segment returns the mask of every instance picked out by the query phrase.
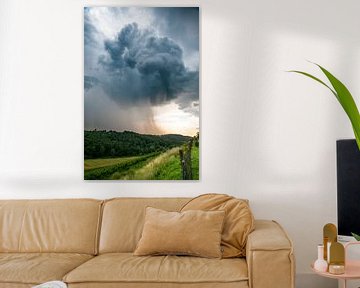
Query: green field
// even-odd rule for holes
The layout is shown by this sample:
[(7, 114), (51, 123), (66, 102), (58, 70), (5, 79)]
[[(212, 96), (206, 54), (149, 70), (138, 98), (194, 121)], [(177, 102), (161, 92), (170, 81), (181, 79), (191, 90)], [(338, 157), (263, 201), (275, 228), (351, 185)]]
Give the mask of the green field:
[(91, 159), (85, 160), (84, 167), (85, 171), (97, 168), (101, 168), (103, 167), (110, 166), (126, 162), (127, 162), (140, 157), (121, 157), (119, 158), (98, 159)]
[[(180, 147), (175, 147), (160, 154), (158, 153), (153, 153), (141, 156), (112, 158), (104, 159), (87, 159), (84, 163), (84, 178), (87, 180), (181, 180), (182, 176), (179, 153)], [(199, 180), (199, 148), (193, 145), (191, 156), (192, 154), (192, 166), (193, 180)]]
[[(98, 160), (99, 166), (107, 162), (110, 164), (108, 165), (95, 168), (91, 169), (84, 169), (84, 180), (105, 180), (120, 179), (135, 170), (140, 168), (157, 155), (159, 153), (152, 153), (147, 155), (134, 157), (114, 158), (117, 159), (115, 164), (111, 161), (109, 161), (113, 159), (90, 159), (84, 161), (84, 167), (90, 167), (93, 161)], [(90, 160), (90, 164), (88, 163)]]

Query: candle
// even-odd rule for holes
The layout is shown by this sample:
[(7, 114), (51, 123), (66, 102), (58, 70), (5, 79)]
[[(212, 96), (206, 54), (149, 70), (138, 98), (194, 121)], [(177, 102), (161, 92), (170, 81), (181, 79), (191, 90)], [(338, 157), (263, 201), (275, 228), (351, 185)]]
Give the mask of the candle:
[(345, 272), (345, 266), (343, 265), (342, 265), (333, 264), (329, 265), (329, 273), (334, 274), (344, 274)]

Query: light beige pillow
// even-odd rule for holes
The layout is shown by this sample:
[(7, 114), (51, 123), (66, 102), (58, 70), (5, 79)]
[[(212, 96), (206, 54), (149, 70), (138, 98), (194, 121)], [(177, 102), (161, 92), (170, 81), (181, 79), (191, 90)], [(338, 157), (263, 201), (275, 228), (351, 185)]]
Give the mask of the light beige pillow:
[(223, 194), (205, 194), (194, 198), (184, 205), (181, 211), (196, 210), (216, 211), (220, 210), (226, 213), (222, 235), (221, 245), (223, 252), (222, 257), (224, 258), (241, 257), (246, 256), (246, 245), (248, 234), (254, 230), (254, 218), (249, 206), (247, 200), (237, 199), (231, 196)]
[(138, 243), (133, 255), (141, 256), (148, 255), (189, 255), (210, 258), (221, 258), (221, 250), (220, 246), (221, 240), (221, 235), (225, 213), (224, 211), (208, 211), (192, 210), (184, 212), (170, 212), (150, 207), (146, 208), (145, 220), (141, 238)]

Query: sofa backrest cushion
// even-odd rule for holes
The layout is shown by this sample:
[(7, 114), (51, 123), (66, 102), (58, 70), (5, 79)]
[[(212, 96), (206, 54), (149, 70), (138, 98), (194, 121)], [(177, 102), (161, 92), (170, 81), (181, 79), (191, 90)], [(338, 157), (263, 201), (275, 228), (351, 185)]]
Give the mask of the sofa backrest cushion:
[(29, 253), (46, 252), (97, 254), (97, 241), (101, 212), (102, 201), (89, 199), (65, 199), (63, 200), (0, 200), (0, 252), (25, 252)]
[(148, 206), (169, 211), (179, 211), (184, 204), (188, 202), (191, 198), (117, 198), (105, 201), (103, 209), (102, 223), (100, 231), (99, 253), (133, 252), (141, 236), (144, 222), (145, 210)]
[(254, 217), (249, 206), (249, 201), (247, 200), (237, 199), (232, 196), (224, 194), (214, 194), (210, 193), (208, 194), (204, 194), (190, 200), (181, 210), (182, 211), (194, 210), (217, 211), (222, 210), (226, 212), (223, 231), (222, 230), (221, 244), (223, 253), (222, 258), (242, 257), (246, 257), (246, 244), (248, 235), (254, 230)]

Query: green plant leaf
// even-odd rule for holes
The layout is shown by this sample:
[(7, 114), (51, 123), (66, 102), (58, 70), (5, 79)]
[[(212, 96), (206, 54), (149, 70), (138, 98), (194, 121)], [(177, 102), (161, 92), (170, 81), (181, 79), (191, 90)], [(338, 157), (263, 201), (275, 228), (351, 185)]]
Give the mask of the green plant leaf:
[(360, 241), (360, 235), (356, 234), (352, 232), (351, 231), (352, 236), (358, 241)]
[(359, 150), (360, 150), (360, 115), (358, 109), (354, 100), (351, 94), (344, 84), (328, 71), (320, 65), (313, 63), (318, 66), (325, 75), (330, 82), (333, 87), (333, 89), (328, 85), (324, 82), (318, 78), (308, 73), (300, 71), (294, 70), (288, 72), (292, 72), (304, 75), (320, 83), (329, 89), (334, 95), (337, 99), (347, 115), (351, 123), (354, 133)]
[(360, 150), (360, 136), (354, 128), (353, 129), (356, 140), (359, 150)]
[(337, 99), (338, 97), (338, 96), (334, 90), (321, 80), (318, 78), (308, 73), (296, 70), (291, 70), (287, 72), (291, 72), (301, 74), (306, 76), (320, 83), (326, 87), (334, 94)]
[(324, 68), (317, 64), (316, 64), (322, 71), (329, 80), (332, 85), (338, 96), (338, 99), (340, 103), (350, 119), (359, 148), (360, 149), (359, 144), (360, 140), (358, 136), (360, 136), (360, 115), (358, 109), (354, 100), (351, 94), (344, 84)]

